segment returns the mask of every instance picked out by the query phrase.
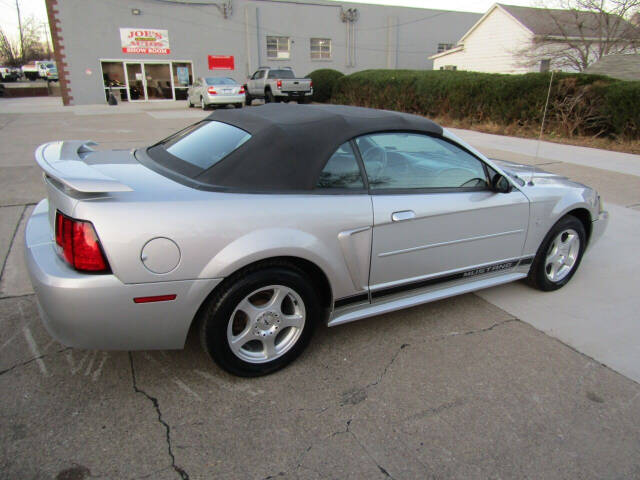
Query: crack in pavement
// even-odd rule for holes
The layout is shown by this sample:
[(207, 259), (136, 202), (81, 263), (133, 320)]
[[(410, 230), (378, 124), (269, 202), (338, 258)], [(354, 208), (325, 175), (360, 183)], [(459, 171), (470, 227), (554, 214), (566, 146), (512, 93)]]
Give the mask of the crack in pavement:
[(170, 425), (163, 419), (158, 400), (137, 386), (133, 356), (131, 352), (128, 352), (130, 363), (132, 379), (132, 383), (134, 391), (144, 396), (152, 402), (157, 414), (159, 423), (164, 427), (166, 434), (166, 440), (168, 452), (171, 460), (171, 466), (175, 472), (179, 475), (182, 480), (189, 480), (190, 477), (186, 471), (175, 463), (175, 457), (172, 448), (170, 433)]
[(26, 211), (28, 207), (24, 206), (21, 213), (20, 217), (13, 232), (7, 252), (7, 254), (4, 259), (0, 271), (0, 282), (2, 279), (9, 255), (13, 248), (19, 227), (23, 220)]
[(19, 367), (25, 366), (31, 363), (49, 356), (64, 352), (71, 349), (71, 347), (66, 347), (56, 351), (44, 354), (37, 356), (23, 362), (21, 362), (10, 367), (0, 371), (0, 376), (13, 370)]

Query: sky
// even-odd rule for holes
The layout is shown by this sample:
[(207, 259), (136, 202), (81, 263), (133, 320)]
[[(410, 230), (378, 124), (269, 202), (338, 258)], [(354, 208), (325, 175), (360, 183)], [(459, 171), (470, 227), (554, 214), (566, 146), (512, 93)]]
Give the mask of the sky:
[[(361, 0), (348, 0), (354, 3), (369, 3), (387, 5), (440, 9), (476, 12), (485, 12), (496, 0)], [(12, 36), (17, 32), (18, 24), (16, 10), (15, 0), (0, 0), (0, 27)], [(45, 0), (18, 0), (20, 7), (22, 17), (26, 18), (32, 15), (42, 22), (46, 22), (47, 18), (45, 4)], [(537, 4), (537, 0), (502, 0), (507, 4), (528, 6)]]

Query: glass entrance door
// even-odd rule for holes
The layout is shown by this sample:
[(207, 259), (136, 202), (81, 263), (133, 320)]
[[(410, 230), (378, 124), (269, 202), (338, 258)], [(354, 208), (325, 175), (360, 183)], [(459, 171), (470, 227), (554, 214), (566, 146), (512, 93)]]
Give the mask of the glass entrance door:
[(127, 82), (129, 101), (146, 101), (146, 93), (144, 71), (142, 63), (125, 63), (126, 68)]
[(145, 63), (144, 66), (147, 100), (173, 100), (174, 98), (171, 70), (169, 63)]

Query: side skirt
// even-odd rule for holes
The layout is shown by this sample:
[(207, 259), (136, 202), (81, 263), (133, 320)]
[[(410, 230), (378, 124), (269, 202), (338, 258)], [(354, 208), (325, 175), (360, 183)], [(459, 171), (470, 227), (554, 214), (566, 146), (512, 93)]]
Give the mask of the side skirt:
[(373, 304), (366, 304), (361, 308), (342, 313), (335, 313), (329, 320), (327, 325), (331, 327), (370, 317), (450, 297), (515, 281), (527, 277), (527, 273), (517, 272), (513, 272), (508, 274), (479, 279), (474, 281), (460, 284), (449, 287), (422, 293), (418, 292), (414, 295), (400, 298), (395, 298)]

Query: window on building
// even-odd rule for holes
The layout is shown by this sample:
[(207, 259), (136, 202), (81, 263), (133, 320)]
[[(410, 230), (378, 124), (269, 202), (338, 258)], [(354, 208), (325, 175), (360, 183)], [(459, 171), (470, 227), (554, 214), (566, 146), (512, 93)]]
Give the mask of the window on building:
[(440, 66), (439, 70), (450, 70), (454, 71), (457, 70), (457, 66), (455, 65), (447, 65), (443, 66)]
[(438, 43), (437, 53), (441, 53), (448, 50), (452, 49), (455, 45), (452, 43)]
[(313, 60), (318, 60), (331, 59), (331, 39), (323, 38), (310, 38), (310, 58)]
[(550, 64), (551, 60), (549, 59), (542, 59), (540, 63), (540, 72), (549, 72), (550, 70)]
[(267, 58), (272, 59), (290, 59), (290, 38), (282, 36), (267, 36)]

